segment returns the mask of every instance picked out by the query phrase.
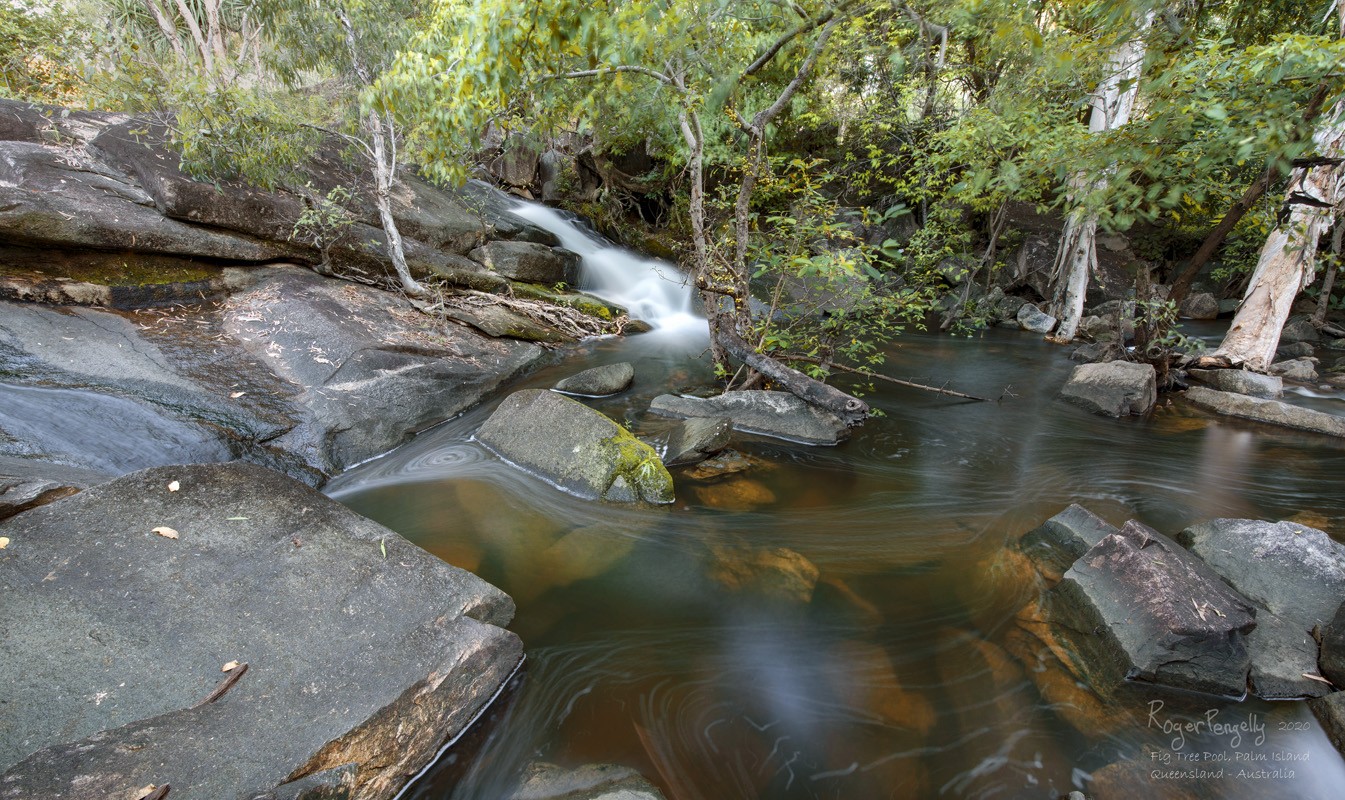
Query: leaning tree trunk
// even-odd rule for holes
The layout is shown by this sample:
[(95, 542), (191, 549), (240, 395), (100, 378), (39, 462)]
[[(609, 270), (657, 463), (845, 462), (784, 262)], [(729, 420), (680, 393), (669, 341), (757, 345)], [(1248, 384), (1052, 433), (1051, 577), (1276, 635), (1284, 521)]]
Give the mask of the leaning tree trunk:
[[(1298, 168), (1293, 171), (1279, 221), (1266, 240), (1244, 297), (1221, 345), (1205, 361), (1264, 373), (1273, 361), (1281, 333), (1298, 293), (1309, 286), (1314, 279), (1317, 246), (1322, 233), (1329, 227), (1336, 205), (1342, 200), (1345, 171), (1339, 163)], [(1336, 103), (1328, 119), (1314, 137), (1317, 155), (1333, 160), (1345, 155), (1345, 104), (1344, 100)]]
[[(1096, 238), (1098, 214), (1077, 207), (1066, 219), (1053, 272), (1053, 294), (1052, 313), (1059, 321), (1054, 337), (1057, 341), (1068, 342), (1074, 338), (1082, 317), (1089, 276), (1097, 269)], [(1137, 20), (1137, 29), (1134, 36), (1119, 46), (1112, 56), (1108, 75), (1094, 93), (1089, 128), (1091, 134), (1103, 133), (1121, 127), (1128, 121), (1138, 93), (1138, 82), (1146, 49), (1143, 38), (1151, 25), (1156, 12), (1150, 11)], [(1104, 189), (1111, 178), (1106, 175), (1090, 183), (1088, 176), (1076, 175), (1070, 181), (1068, 196), (1071, 205), (1085, 191)]]
[[(1266, 371), (1274, 359), (1280, 336), (1297, 294), (1311, 284), (1314, 276), (1318, 242), (1345, 196), (1345, 170), (1339, 161), (1345, 153), (1345, 98), (1337, 100), (1314, 134), (1315, 155), (1319, 160), (1293, 170), (1285, 200), (1276, 224), (1262, 249), (1244, 297), (1222, 343), (1211, 355), (1201, 359), (1201, 363), (1213, 366), (1238, 366), (1255, 371)], [(1345, 2), (1336, 1), (1339, 35), (1345, 39)]]

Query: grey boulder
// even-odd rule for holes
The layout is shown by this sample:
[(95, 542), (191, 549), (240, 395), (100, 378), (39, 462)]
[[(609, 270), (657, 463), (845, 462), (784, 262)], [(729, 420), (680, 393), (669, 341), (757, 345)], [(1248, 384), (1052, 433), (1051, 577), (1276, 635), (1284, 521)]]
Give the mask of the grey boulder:
[(1315, 362), (1310, 358), (1300, 357), (1274, 363), (1268, 368), (1271, 374), (1280, 376), (1284, 379), (1301, 382), (1309, 382), (1316, 381), (1318, 376)]
[(1057, 323), (1057, 319), (1040, 310), (1035, 304), (1025, 303), (1019, 309), (1016, 314), (1016, 321), (1021, 329), (1037, 333), (1048, 334), (1053, 330)]
[(1254, 607), (1222, 581), (1216, 572), (1168, 538), (1132, 520), (1117, 533), (1106, 536), (1079, 559), (1044, 597), (1054, 630), (1092, 686), (1107, 694), (1126, 679), (1239, 698), (1245, 693), (1250, 661), (1245, 638), (1256, 624)]
[[(0, 727), (0, 798), (69, 797), (129, 797), (148, 784), (171, 785), (174, 796), (218, 798), (286, 794), (289, 781), (352, 763), (351, 798), (390, 798), (492, 699), (523, 657), (518, 637), (501, 628), (514, 614), (509, 596), (305, 486), (259, 466), (234, 464), (157, 467), (120, 478), (0, 523), (10, 545), (0, 553), (0, 591), (6, 598), (6, 635), (0, 638), (0, 696), (5, 697), (5, 725)], [(221, 699), (204, 703), (234, 660), (249, 666)]]
[(681, 421), (673, 427), (662, 459), (667, 466), (678, 466), (698, 463), (723, 450), (730, 442), (733, 428), (731, 419), (720, 417), (692, 417)]
[(1216, 519), (1185, 528), (1176, 539), (1202, 559), (1240, 593), (1306, 632), (1331, 620), (1345, 595), (1345, 546), (1334, 541), (1324, 532), (1298, 523), (1237, 519)]
[(1240, 369), (1191, 369), (1187, 371), (1190, 378), (1206, 386), (1221, 391), (1268, 399), (1275, 399), (1281, 397), (1283, 390), (1283, 381), (1281, 377), (1256, 373)]
[(1061, 399), (1097, 413), (1115, 417), (1144, 414), (1150, 410), (1156, 401), (1156, 374), (1152, 365), (1118, 361), (1101, 363), (1083, 364), (1075, 368), (1060, 393)]
[(547, 390), (523, 390), (507, 397), (478, 431), (476, 439), (505, 460), (566, 491), (584, 498), (624, 502), (670, 503), (674, 499), (673, 480), (654, 449), (605, 416), (576, 401)]
[(1283, 345), (1301, 342), (1318, 342), (1321, 337), (1317, 329), (1306, 316), (1294, 316), (1282, 328), (1279, 343)]
[(627, 361), (588, 369), (561, 380), (553, 386), (553, 390), (568, 394), (590, 397), (608, 396), (625, 390), (630, 387), (634, 379), (634, 366)]
[(1242, 418), (1264, 423), (1336, 436), (1345, 437), (1345, 417), (1330, 414), (1278, 401), (1225, 392), (1194, 385), (1184, 393), (1187, 401), (1201, 408), (1224, 415)]
[(1321, 674), (1338, 687), (1345, 687), (1345, 603), (1341, 604), (1328, 626), (1321, 630), (1320, 663)]
[(1192, 319), (1203, 320), (1211, 320), (1219, 317), (1220, 307), (1218, 299), (1211, 293), (1203, 292), (1188, 295), (1183, 301), (1179, 310), (1180, 316)]
[(574, 284), (578, 278), (579, 256), (569, 251), (531, 242), (511, 241), (493, 241), (471, 251), (467, 256), (498, 274), (511, 279), (550, 286), (559, 283)]
[(1116, 528), (1081, 506), (1073, 504), (1020, 538), (1018, 545), (1019, 550), (1031, 558), (1043, 576), (1057, 582), (1076, 560), (1091, 549), (1107, 536), (1117, 532)]
[(768, 436), (809, 445), (835, 445), (849, 436), (849, 427), (840, 417), (811, 405), (788, 392), (751, 390), (728, 392), (709, 398), (660, 395), (651, 402), (650, 410), (663, 415), (686, 418), (697, 417), (722, 417), (731, 419), (734, 430)]

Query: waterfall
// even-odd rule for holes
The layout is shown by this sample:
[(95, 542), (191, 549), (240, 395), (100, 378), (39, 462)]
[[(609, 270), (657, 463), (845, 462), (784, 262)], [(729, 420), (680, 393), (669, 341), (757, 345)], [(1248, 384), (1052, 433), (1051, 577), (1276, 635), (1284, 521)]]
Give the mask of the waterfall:
[(705, 319), (693, 312), (692, 293), (687, 277), (667, 262), (648, 258), (613, 244), (599, 235), (580, 226), (557, 210), (535, 203), (519, 201), (511, 210), (513, 214), (559, 237), (561, 246), (581, 256), (580, 289), (628, 309), (632, 318), (643, 320), (660, 332), (703, 333), (706, 329)]

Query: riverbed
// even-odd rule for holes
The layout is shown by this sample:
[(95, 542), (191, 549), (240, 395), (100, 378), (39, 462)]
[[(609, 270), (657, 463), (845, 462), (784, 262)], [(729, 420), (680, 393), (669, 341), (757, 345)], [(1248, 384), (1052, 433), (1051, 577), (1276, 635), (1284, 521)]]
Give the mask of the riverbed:
[[(880, 413), (840, 446), (817, 449), (742, 435), (733, 445), (748, 468), (729, 476), (698, 478), (688, 468), (674, 470), (678, 500), (668, 507), (627, 507), (575, 499), (501, 461), (471, 439), (494, 402), (432, 429), (409, 444), (332, 481), (327, 493), (454, 564), (475, 572), (513, 596), (528, 660), (524, 675), (479, 727), (406, 795), (419, 798), (504, 798), (523, 765), (538, 759), (565, 765), (612, 763), (633, 766), (674, 798), (1058, 797), (1109, 766), (1144, 797), (1333, 798), (1345, 784), (1345, 766), (1302, 703), (1220, 700), (1132, 685), (1115, 713), (1095, 715), (1045, 699), (1037, 680), (1003, 649), (1015, 615), (1036, 592), (1004, 555), (1005, 545), (1073, 502), (1117, 525), (1133, 517), (1167, 534), (1211, 517), (1294, 519), (1341, 537), (1345, 525), (1345, 445), (1327, 438), (1212, 417), (1165, 398), (1149, 416), (1116, 420), (1090, 414), (1055, 399), (1074, 363), (1035, 334), (991, 329), (973, 338), (909, 333), (889, 349), (883, 373), (991, 398), (977, 403), (881, 384), (865, 397)], [(614, 398), (585, 401), (643, 435), (656, 438), (668, 423), (645, 412), (653, 396), (706, 383), (710, 377), (704, 330), (685, 320), (647, 335), (595, 341), (513, 387), (544, 387), (583, 368), (625, 360), (635, 363), (635, 387)], [(1172, 719), (1214, 721), (1176, 742)], [(1324, 394), (1294, 399), (1340, 413), (1345, 401)], [(809, 563), (819, 572), (814, 590), (803, 592)]]

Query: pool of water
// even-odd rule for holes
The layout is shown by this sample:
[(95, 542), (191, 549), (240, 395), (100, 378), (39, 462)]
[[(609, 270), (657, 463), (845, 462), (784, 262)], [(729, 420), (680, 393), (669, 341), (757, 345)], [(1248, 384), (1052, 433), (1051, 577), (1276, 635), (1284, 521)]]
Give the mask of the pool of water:
[[(1341, 537), (1345, 529), (1345, 445), (1327, 438), (1206, 416), (1165, 398), (1147, 418), (1108, 420), (1054, 399), (1073, 365), (1061, 350), (1028, 333), (992, 330), (977, 338), (911, 334), (891, 348), (884, 373), (995, 399), (979, 404), (881, 384), (865, 398), (882, 413), (838, 447), (809, 448), (743, 436), (733, 444), (748, 469), (716, 478), (676, 469), (677, 502), (664, 508), (629, 507), (579, 500), (500, 461), (471, 438), (493, 408), (489, 403), (332, 482), (328, 493), (454, 564), (477, 573), (514, 596), (528, 662), (519, 684), (409, 797), (498, 799), (507, 795), (528, 762), (628, 764), (658, 784), (668, 798), (1056, 797), (1107, 771), (1141, 797), (1341, 797), (1345, 766), (1301, 703), (1234, 702), (1134, 686), (1110, 709), (1089, 708), (1071, 681), (1044, 677), (1012, 654), (1016, 614), (1038, 591), (1004, 555), (1004, 545), (1076, 501), (1117, 525), (1132, 517), (1171, 535), (1193, 522), (1215, 517), (1293, 518)], [(636, 385), (620, 397), (587, 402), (646, 436), (657, 437), (668, 423), (645, 412), (652, 397), (709, 379), (704, 337), (680, 331), (598, 341), (514, 387), (544, 387), (582, 368), (622, 360), (636, 364)], [(1177, 745), (1162, 723), (1174, 717), (1206, 719), (1210, 713), (1227, 723), (1248, 722), (1243, 739), (1200, 733)], [(1307, 399), (1331, 409), (1337, 396)]]

